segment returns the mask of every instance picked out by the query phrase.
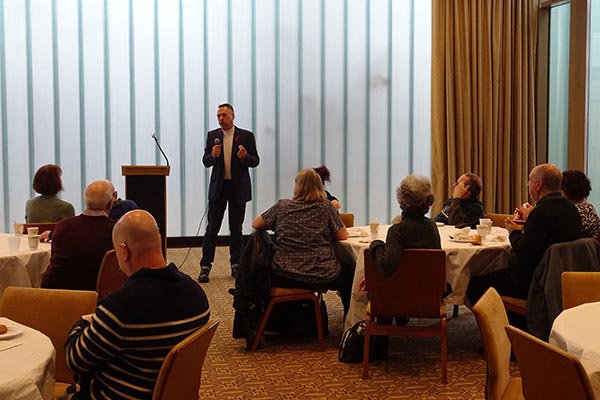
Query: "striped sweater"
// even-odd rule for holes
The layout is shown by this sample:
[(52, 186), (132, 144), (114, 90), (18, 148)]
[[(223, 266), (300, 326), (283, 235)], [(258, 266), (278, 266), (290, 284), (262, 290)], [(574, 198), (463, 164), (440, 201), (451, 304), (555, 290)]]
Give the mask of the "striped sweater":
[(91, 324), (81, 319), (74, 325), (65, 345), (68, 366), (75, 373), (81, 375), (82, 389), (79, 398), (104, 399), (151, 399), (155, 383), (163, 361), (171, 348), (207, 322), (209, 318), (209, 307), (207, 298), (201, 287), (188, 276), (179, 272), (173, 263), (162, 269), (143, 269), (132, 275), (122, 288), (107, 297), (97, 309)]

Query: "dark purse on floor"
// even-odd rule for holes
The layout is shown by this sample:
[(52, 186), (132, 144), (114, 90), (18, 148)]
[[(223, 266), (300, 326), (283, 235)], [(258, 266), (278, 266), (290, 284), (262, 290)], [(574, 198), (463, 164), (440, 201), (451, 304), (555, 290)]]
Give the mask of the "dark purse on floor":
[(339, 362), (350, 363), (355, 363), (362, 362), (364, 350), (364, 342), (366, 327), (365, 321), (360, 321), (355, 324), (345, 332), (340, 343), (338, 356)]

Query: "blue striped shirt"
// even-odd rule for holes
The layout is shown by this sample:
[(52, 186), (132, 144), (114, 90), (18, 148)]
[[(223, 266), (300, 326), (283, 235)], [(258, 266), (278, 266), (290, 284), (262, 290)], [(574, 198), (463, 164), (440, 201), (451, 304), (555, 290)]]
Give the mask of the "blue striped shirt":
[(91, 324), (82, 320), (75, 324), (65, 345), (68, 366), (74, 372), (82, 375), (82, 397), (94, 399), (151, 399), (155, 383), (162, 364), (171, 348), (207, 322), (210, 314), (207, 297), (201, 287), (187, 275), (179, 272), (173, 263), (162, 269), (143, 269), (132, 275), (122, 288), (107, 297), (97, 309)]

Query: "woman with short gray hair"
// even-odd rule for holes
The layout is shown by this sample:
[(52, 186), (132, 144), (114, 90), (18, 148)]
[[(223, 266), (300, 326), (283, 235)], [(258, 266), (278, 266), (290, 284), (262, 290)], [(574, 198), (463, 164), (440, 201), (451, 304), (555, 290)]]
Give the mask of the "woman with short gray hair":
[(441, 249), (441, 243), (438, 230), (434, 221), (425, 216), (434, 200), (431, 183), (427, 177), (412, 174), (404, 178), (396, 191), (396, 197), (402, 211), (402, 222), (393, 225), (389, 228), (385, 242), (378, 240), (372, 242), (370, 246), (370, 254), (373, 262), (385, 277), (390, 276), (395, 269), (402, 253), (403, 249), (416, 248)]

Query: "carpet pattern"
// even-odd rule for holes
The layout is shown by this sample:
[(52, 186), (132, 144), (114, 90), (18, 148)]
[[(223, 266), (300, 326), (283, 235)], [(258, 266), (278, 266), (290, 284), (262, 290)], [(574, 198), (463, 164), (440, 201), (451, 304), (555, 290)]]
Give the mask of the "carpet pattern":
[[(204, 364), (200, 395), (202, 399), (433, 399), (483, 399), (486, 367), (481, 351), (481, 341), (475, 320), (471, 312), (463, 306), (457, 318), (451, 318), (451, 307), (448, 311), (448, 385), (441, 384), (440, 342), (438, 338), (393, 337), (390, 342), (390, 354), (387, 361), (375, 361), (369, 364), (370, 380), (361, 380), (362, 364), (345, 364), (338, 361), (338, 346), (342, 333), (342, 305), (336, 293), (328, 292), (325, 296), (329, 317), (329, 334), (326, 338), (326, 350), (319, 353), (317, 338), (291, 337), (267, 337), (264, 347), (255, 352), (246, 352), (244, 340), (233, 339), (231, 334), (233, 318), (232, 297), (226, 290), (234, 286), (234, 279), (230, 276), (227, 247), (218, 247), (209, 282), (201, 285), (209, 297), (212, 317), (221, 321)], [(195, 279), (199, 272), (198, 263), (202, 249), (168, 249), (168, 258)], [(189, 256), (183, 265), (181, 264), (189, 251)]]

